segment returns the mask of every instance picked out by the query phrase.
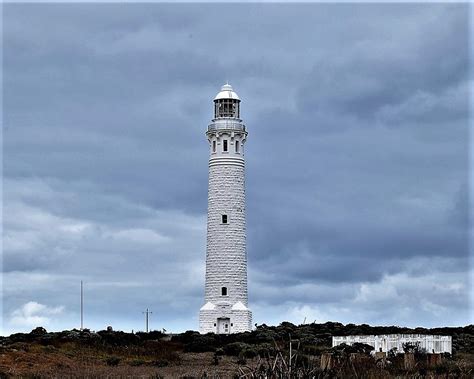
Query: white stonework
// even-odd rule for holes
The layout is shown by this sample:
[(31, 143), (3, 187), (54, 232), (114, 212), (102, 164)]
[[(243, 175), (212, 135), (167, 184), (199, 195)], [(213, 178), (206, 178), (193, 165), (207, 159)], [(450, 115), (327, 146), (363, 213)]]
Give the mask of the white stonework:
[(210, 150), (209, 172), (208, 211), (205, 292), (205, 303), (199, 312), (199, 329), (202, 334), (210, 332), (224, 334), (249, 331), (252, 325), (252, 315), (248, 308), (245, 201), (245, 171), (244, 148), (247, 135), (245, 126), (240, 118), (240, 99), (229, 84), (225, 84), (214, 100), (214, 118), (209, 126), (206, 134), (208, 138)]

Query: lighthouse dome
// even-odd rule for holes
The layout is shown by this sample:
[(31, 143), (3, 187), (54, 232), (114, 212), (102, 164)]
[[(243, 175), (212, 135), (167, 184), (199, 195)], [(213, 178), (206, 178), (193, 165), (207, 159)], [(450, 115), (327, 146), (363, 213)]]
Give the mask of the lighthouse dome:
[(221, 87), (221, 89), (214, 99), (214, 100), (227, 99), (240, 100), (239, 96), (237, 94), (233, 89), (231, 85), (227, 83)]

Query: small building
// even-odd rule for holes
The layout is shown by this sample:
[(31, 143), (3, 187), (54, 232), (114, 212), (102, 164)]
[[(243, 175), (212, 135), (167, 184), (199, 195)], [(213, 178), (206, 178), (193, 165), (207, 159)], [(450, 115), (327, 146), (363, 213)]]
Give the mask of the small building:
[(388, 335), (362, 335), (340, 336), (332, 336), (332, 346), (334, 347), (344, 343), (351, 346), (354, 343), (363, 343), (374, 347), (375, 352), (387, 352), (394, 348), (396, 348), (398, 352), (403, 352), (403, 344), (407, 343), (418, 344), (420, 349), (424, 349), (427, 353), (452, 353), (452, 336), (412, 334), (392, 334)]

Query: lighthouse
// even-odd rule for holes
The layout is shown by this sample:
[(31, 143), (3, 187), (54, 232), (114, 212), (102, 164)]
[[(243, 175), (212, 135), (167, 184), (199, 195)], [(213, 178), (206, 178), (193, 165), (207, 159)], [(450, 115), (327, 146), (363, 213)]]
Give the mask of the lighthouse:
[(214, 99), (214, 117), (207, 129), (206, 135), (209, 143), (209, 174), (205, 291), (205, 302), (199, 312), (199, 329), (201, 333), (211, 333), (226, 334), (251, 331), (252, 315), (248, 307), (247, 274), (246, 229), (245, 184), (245, 168), (244, 149), (247, 136), (246, 128), (240, 116), (240, 98), (229, 84), (225, 84)]

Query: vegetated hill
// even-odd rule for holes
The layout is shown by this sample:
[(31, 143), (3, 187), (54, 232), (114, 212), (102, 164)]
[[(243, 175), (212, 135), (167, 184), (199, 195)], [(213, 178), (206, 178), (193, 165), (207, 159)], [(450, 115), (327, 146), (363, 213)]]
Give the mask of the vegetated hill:
[[(294, 325), (285, 321), (278, 326), (260, 325), (251, 332), (228, 335), (202, 334), (193, 331), (172, 335), (166, 335), (158, 331), (133, 333), (107, 330), (95, 332), (74, 330), (58, 332), (48, 332), (40, 326), (29, 333), (17, 333), (7, 337), (0, 337), (0, 377), (31, 375), (46, 377), (52, 375), (66, 375), (72, 377), (117, 375), (167, 377), (202, 377), (203, 375), (225, 377), (243, 376), (248, 369), (255, 377), (286, 376), (282, 370), (277, 374), (273, 370), (284, 369), (293, 365), (292, 377), (303, 377), (307, 374), (317, 377), (344, 377), (356, 370), (362, 372), (373, 370), (375, 377), (404, 376), (410, 374), (397, 367), (376, 367), (373, 360), (366, 361), (365, 366), (342, 365), (336, 370), (321, 370), (319, 361), (322, 353), (331, 351), (340, 358), (355, 353), (367, 353), (366, 347), (359, 351), (331, 349), (331, 337), (339, 335), (408, 334), (428, 334), (449, 335), (453, 337), (453, 356), (445, 358), (443, 365), (436, 368), (436, 372), (445, 377), (448, 373), (457, 377), (469, 377), (474, 371), (474, 326), (437, 328), (409, 328), (393, 326), (372, 327), (366, 324), (361, 325), (334, 323)], [(292, 346), (293, 362), (285, 361), (289, 355), (290, 340)], [(427, 372), (425, 366), (420, 365), (415, 369), (424, 371), (419, 373)]]
[(377, 326), (373, 327), (366, 324), (358, 325), (337, 323), (333, 322), (305, 324), (297, 326), (288, 322), (284, 322), (277, 326), (260, 325), (251, 332), (227, 335), (219, 335), (211, 334), (201, 335), (197, 332), (190, 331), (174, 336), (172, 340), (182, 342), (189, 351), (211, 351), (231, 342), (240, 342), (252, 345), (257, 345), (263, 343), (271, 343), (275, 341), (292, 339), (300, 341), (301, 345), (317, 346), (322, 351), (329, 349), (332, 344), (332, 336), (351, 335), (403, 334), (448, 335), (453, 337), (453, 352), (474, 353), (474, 325), (462, 327), (424, 328), (412, 328), (393, 326)]

